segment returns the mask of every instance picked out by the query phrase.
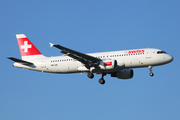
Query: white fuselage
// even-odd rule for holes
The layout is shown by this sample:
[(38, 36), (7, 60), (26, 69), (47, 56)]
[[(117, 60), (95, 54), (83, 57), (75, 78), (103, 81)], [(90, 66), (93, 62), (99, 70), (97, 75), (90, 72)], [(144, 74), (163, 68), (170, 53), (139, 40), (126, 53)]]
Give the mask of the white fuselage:
[(29, 59), (28, 61), (33, 63), (35, 65), (28, 66), (30, 65), (25, 65), (17, 63), (13, 63), (15, 67), (19, 67), (24, 69), (28, 69), (38, 71), (53, 73), (72, 73), (87, 72), (91, 72), (102, 73), (103, 71), (106, 72), (115, 72), (124, 69), (132, 68), (136, 68), (152, 66), (156, 66), (166, 64), (172, 61), (173, 59), (173, 57), (172, 56), (162, 52), (158, 52), (163, 50), (157, 49), (148, 48), (146, 49), (140, 49), (130, 50), (120, 51), (104, 52), (88, 54), (88, 55), (99, 58), (100, 59), (103, 61), (104, 60), (116, 60), (117, 62), (117, 67), (114, 69), (108, 70), (110, 69), (100, 69), (96, 71), (90, 71), (92, 70), (86, 68), (82, 63), (70, 57), (65, 55), (54, 57), (46, 57), (35, 59)]

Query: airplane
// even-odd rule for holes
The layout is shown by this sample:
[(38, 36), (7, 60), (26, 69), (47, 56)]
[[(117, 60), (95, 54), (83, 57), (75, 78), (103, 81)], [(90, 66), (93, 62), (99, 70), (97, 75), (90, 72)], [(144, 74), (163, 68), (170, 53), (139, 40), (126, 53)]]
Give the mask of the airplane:
[(95, 53), (87, 54), (81, 53), (65, 47), (61, 46), (61, 45), (49, 43), (50, 47), (54, 47), (60, 49), (62, 54), (64, 55), (53, 57), (47, 57), (41, 54), (41, 53), (24, 34), (16, 34), (16, 36), (18, 43), (21, 56), (22, 59), (18, 59), (13, 57), (6, 57), (9, 59), (16, 62), (12, 65), (15, 67), (31, 70), (52, 73), (64, 74), (75, 73), (87, 73), (87, 76), (92, 79), (94, 77), (94, 73), (102, 75), (102, 76), (99, 80), (100, 85), (101, 84), (105, 84), (104, 76), (108, 74), (119, 79), (130, 79), (133, 77), (134, 73), (132, 68), (137, 68), (148, 67), (150, 71), (150, 76), (154, 76), (154, 73), (152, 71), (152, 67), (162, 65), (169, 63), (173, 61), (173, 57), (165, 52), (165, 51), (159, 49), (149, 48), (138, 49), (118, 51), (104, 52)]

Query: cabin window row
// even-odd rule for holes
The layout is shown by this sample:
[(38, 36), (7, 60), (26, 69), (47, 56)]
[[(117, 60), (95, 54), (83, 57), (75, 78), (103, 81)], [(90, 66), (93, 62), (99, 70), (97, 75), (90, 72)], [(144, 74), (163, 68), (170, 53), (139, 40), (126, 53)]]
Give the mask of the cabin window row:
[[(126, 56), (137, 55), (141, 55), (145, 53), (134, 53), (132, 54), (125, 54), (117, 55), (113, 55), (101, 56), (95, 57), (98, 58), (104, 58), (107, 57), (105, 58), (112, 57), (117, 57)], [(50, 62), (59, 62), (68, 61), (72, 61), (76, 59), (65, 59), (63, 60), (53, 60)]]
[(71, 61), (75, 59), (65, 59), (63, 60), (51, 60), (51, 62), (60, 62), (67, 61)]
[(101, 56), (95, 57), (98, 58), (103, 58), (108, 57), (106, 58), (111, 57), (115, 57), (128, 56), (137, 55), (141, 55), (145, 53), (134, 53), (132, 54), (125, 54), (117, 55), (113, 55)]

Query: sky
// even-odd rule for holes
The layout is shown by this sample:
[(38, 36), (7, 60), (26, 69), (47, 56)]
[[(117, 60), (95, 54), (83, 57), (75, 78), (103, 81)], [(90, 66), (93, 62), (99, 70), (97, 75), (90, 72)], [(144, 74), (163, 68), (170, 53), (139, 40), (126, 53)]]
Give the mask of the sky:
[[(0, 84), (0, 119), (3, 120), (82, 120), (111, 120), (137, 120), (167, 120), (171, 119), (176, 120), (180, 120), (180, 86), (179, 65), (180, 25), (180, 0), (86, 0), (32, 0), (28, 1), (20, 0), (0, 0), (0, 41), (1, 39), (0, 56), (1, 75)], [(98, 84), (101, 75), (95, 75), (94, 79), (89, 79), (86, 73), (68, 74), (56, 74), (44, 73), (16, 68), (11, 65), (14, 63), (5, 57), (10, 57), (21, 58), (15, 34), (25, 34), (40, 51), (44, 55), (49, 57), (62, 55), (58, 49), (49, 47), (49, 42), (61, 45), (83, 53), (87, 53), (111, 51), (122, 50), (146, 48), (157, 48), (165, 51), (174, 57), (174, 61), (168, 64), (161, 66), (153, 67), (154, 77), (149, 77), (149, 68), (142, 68), (134, 69), (134, 77), (128, 80), (124, 80), (113, 78), (108, 75), (104, 77), (106, 81), (105, 85)]]

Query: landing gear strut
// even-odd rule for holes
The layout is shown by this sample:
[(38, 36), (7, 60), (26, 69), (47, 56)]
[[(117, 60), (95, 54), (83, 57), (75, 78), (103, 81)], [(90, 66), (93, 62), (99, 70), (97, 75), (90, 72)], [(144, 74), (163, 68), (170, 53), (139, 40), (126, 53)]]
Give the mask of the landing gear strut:
[(103, 85), (104, 83), (105, 85), (105, 81), (103, 77), (107, 74), (103, 73), (102, 72), (102, 77), (103, 78), (99, 79), (99, 83)]
[(154, 76), (154, 73), (152, 73), (152, 66), (148, 66), (150, 71), (150, 74), (149, 74), (151, 77)]

